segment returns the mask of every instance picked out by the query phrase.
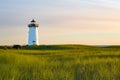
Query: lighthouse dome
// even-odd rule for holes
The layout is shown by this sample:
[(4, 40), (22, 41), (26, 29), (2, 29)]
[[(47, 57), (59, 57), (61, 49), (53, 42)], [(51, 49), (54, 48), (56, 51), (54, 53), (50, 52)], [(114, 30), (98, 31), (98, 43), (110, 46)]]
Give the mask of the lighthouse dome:
[(30, 22), (36, 22), (34, 19)]
[(34, 18), (28, 26), (29, 27), (39, 27), (39, 25), (35, 23), (36, 21), (35, 22)]

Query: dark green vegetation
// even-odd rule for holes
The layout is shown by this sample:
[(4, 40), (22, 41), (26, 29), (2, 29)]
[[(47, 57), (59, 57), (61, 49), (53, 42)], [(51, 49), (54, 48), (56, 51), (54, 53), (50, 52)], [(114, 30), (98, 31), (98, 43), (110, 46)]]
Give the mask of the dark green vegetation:
[(48, 46), (42, 45), (44, 46), (29, 46), (31, 47), (25, 46), (21, 47), (16, 49), (12, 47), (4, 47), (6, 48), (0, 47), (0, 80), (120, 80), (120, 49), (117, 45), (117, 47), (104, 47), (106, 48), (90, 46), (78, 45), (52, 45)]

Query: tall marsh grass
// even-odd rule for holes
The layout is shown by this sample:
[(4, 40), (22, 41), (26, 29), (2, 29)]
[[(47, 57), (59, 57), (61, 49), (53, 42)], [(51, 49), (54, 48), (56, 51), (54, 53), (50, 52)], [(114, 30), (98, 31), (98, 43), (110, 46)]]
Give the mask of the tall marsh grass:
[[(120, 80), (120, 49), (118, 48), (102, 48), (85, 46), (65, 45), (61, 46), (59, 44), (59, 46), (52, 46), (50, 51), (50, 49), (46, 48), (38, 48), (34, 50), (29, 50), (29, 48), (26, 49), (28, 50), (23, 49), (15, 50), (9, 49), (5, 50), (1, 49), (0, 52), (0, 80)], [(60, 49), (59, 48), (59, 47), (60, 46)], [(65, 46), (65, 50), (64, 48)]]

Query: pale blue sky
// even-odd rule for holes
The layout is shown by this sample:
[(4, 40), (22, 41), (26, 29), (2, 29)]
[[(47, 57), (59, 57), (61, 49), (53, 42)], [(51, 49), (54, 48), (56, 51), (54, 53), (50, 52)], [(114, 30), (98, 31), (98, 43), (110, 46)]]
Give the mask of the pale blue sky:
[(28, 28), (27, 26), (32, 19), (34, 18), (40, 26), (39, 29), (39, 43), (42, 44), (81, 44), (96, 45), (100, 44), (103, 45), (108, 44), (113, 45), (119, 45), (120, 43), (120, 0), (1, 0), (0, 3), (0, 45), (8, 45), (19, 44), (23, 45), (27, 44)]

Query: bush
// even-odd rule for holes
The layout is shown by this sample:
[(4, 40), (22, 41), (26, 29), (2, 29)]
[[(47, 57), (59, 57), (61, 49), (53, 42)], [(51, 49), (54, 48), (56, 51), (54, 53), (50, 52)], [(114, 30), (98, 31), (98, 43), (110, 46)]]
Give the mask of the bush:
[(16, 49), (21, 49), (23, 47), (20, 45), (13, 45), (13, 48)]

